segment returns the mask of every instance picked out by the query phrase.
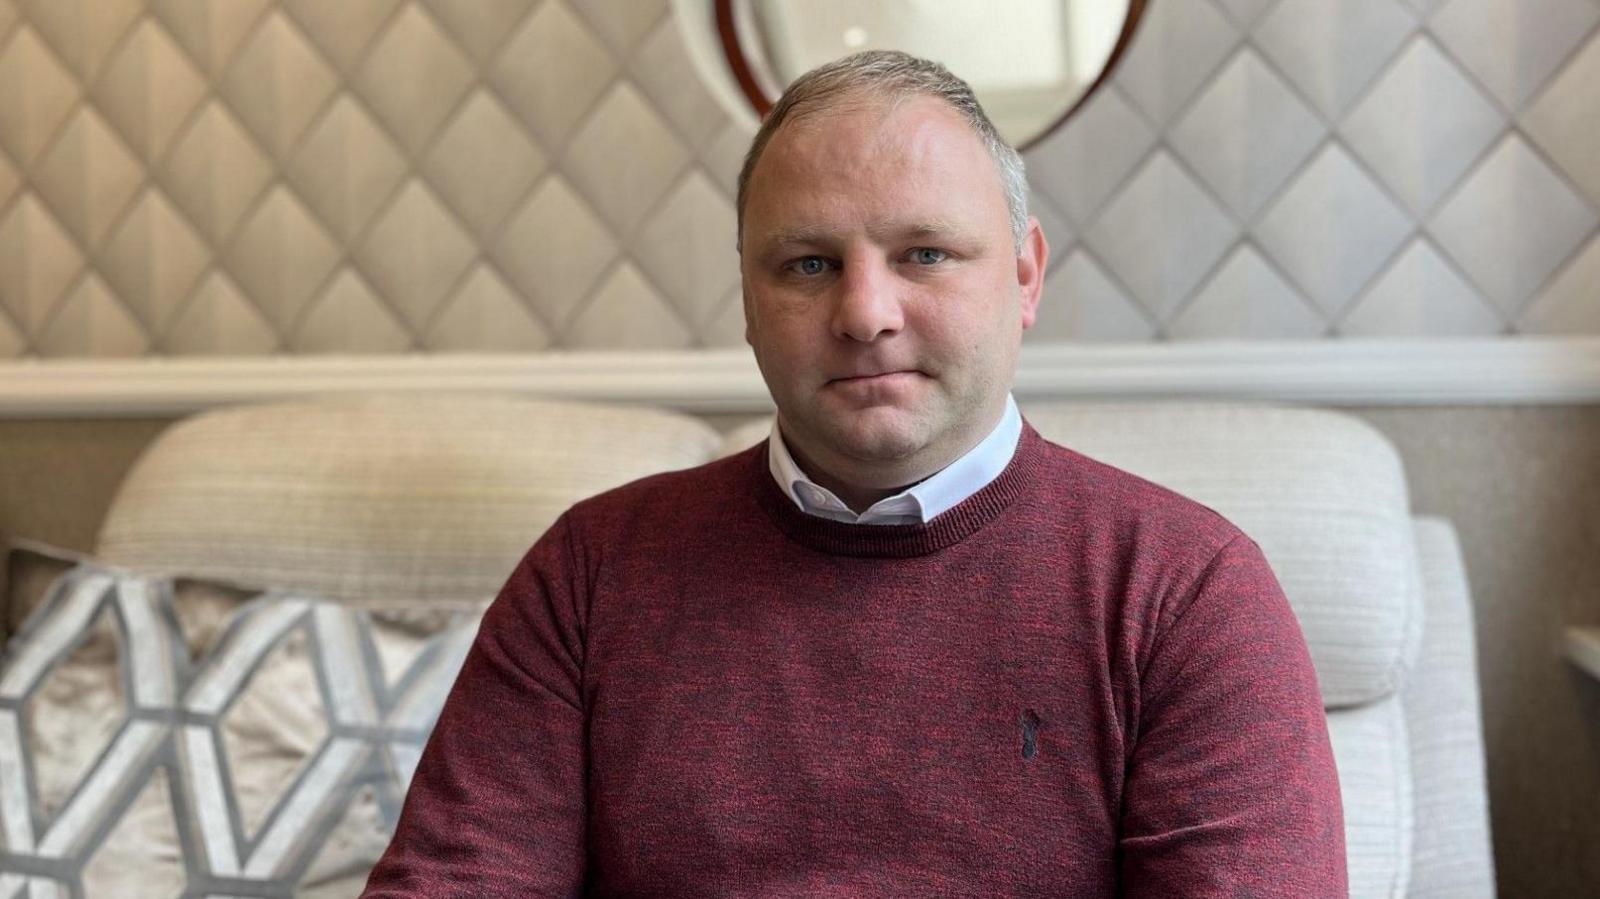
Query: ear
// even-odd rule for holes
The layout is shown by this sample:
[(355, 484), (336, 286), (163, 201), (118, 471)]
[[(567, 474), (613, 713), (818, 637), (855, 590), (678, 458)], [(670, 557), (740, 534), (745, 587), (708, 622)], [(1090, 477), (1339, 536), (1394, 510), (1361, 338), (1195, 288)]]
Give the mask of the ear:
[(1019, 287), (1019, 301), (1021, 305), (1021, 322), (1024, 330), (1033, 326), (1041, 297), (1049, 251), (1039, 220), (1035, 217), (1030, 217), (1017, 260), (1017, 275)]
[(741, 284), (741, 302), (743, 310), (745, 324), (744, 335), (745, 342), (753, 348), (755, 344), (754, 335), (754, 325), (749, 290)]

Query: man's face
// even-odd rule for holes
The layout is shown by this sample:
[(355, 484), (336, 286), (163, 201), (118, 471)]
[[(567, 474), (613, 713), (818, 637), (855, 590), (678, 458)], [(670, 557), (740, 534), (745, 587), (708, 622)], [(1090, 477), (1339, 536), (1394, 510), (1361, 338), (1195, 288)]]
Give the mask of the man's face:
[(883, 481), (860, 486), (891, 487), (932, 474), (978, 443), (999, 420), (1012, 379), (1022, 333), (1034, 320), (1047, 250), (1036, 220), (1031, 221), (1020, 255), (1014, 246), (1001, 178), (984, 145), (954, 110), (935, 98), (918, 96), (893, 107), (870, 97), (787, 122), (772, 136), (750, 177), (744, 220), (741, 262), (747, 337), (776, 404), (783, 435), (800, 458), (834, 474)]

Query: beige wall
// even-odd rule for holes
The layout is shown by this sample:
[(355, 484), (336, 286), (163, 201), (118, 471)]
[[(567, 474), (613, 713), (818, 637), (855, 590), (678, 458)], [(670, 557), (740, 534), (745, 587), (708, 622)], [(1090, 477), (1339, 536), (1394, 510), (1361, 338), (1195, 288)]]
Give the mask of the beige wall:
[[(1600, 685), (1585, 679), (1560, 658), (1561, 629), (1571, 623), (1600, 624), (1600, 406), (1498, 407), (1457, 408), (1368, 408), (1351, 410), (1379, 428), (1398, 446), (1407, 465), (1415, 511), (1448, 516), (1460, 532), (1478, 624), (1494, 842), (1502, 895), (1519, 897), (1591, 895), (1600, 879)], [(0, 530), (87, 551), (115, 484), (143, 446), (159, 431), (162, 421), (0, 421)], [(722, 416), (713, 423), (726, 426), (736, 419)]]

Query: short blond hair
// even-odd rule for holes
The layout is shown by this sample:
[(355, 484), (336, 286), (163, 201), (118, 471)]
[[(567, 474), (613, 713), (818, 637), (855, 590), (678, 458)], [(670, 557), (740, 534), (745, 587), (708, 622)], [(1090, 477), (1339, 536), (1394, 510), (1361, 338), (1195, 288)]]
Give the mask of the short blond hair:
[(840, 98), (865, 96), (886, 99), (895, 103), (914, 96), (930, 96), (945, 102), (957, 112), (981, 140), (994, 161), (1005, 193), (1014, 246), (1020, 252), (1028, 221), (1028, 191), (1024, 163), (1019, 153), (999, 134), (968, 84), (939, 63), (894, 50), (868, 50), (832, 61), (803, 74), (786, 89), (755, 134), (738, 177), (736, 201), (737, 227), (736, 247), (742, 246), (742, 228), (751, 174), (774, 133), (788, 120), (823, 111)]

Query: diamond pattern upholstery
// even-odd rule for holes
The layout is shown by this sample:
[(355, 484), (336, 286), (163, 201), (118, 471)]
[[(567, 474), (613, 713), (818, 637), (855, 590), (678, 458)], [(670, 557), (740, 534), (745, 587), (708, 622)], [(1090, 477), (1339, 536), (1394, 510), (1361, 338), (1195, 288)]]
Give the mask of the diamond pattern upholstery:
[[(733, 182), (749, 137), (699, 85), (665, 0), (0, 0), (0, 358), (504, 351), (721, 346), (741, 343), (737, 258), (732, 250)], [(1154, 3), (1120, 71), (1079, 115), (1028, 154), (1035, 206), (1054, 246), (1043, 315), (1029, 341), (1600, 333), (1600, 0), (1189, 0)]]

